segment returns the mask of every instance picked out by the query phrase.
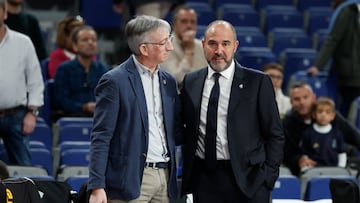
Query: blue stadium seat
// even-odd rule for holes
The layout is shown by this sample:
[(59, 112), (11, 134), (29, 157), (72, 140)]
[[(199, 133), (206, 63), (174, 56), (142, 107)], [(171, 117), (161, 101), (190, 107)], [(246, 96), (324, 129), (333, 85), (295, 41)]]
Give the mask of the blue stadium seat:
[(61, 167), (68, 166), (88, 166), (89, 162), (89, 149), (69, 149), (62, 152), (61, 151), (60, 158), (60, 165)]
[(341, 179), (347, 179), (352, 180), (359, 185), (359, 181), (353, 176), (320, 176), (316, 177), (312, 177), (307, 183), (307, 186), (305, 196), (305, 200), (309, 201), (313, 201), (323, 199), (331, 199), (331, 193), (329, 188), (330, 180), (334, 178)]
[(305, 24), (308, 32), (310, 36), (311, 35), (320, 29), (327, 29), (329, 25), (332, 13), (333, 10), (329, 7), (311, 7), (305, 12), (304, 17), (305, 15)]
[(272, 198), (275, 199), (301, 199), (301, 188), (300, 181), (298, 178), (298, 177), (291, 175), (280, 175), (278, 179), (275, 184), (274, 189), (272, 192)]
[(204, 34), (207, 27), (206, 25), (198, 25), (197, 27), (196, 34), (196, 38), (201, 39), (204, 37)]
[(47, 149), (41, 148), (30, 148), (30, 152), (32, 160), (32, 166), (41, 166), (47, 170), (48, 174), (53, 174), (53, 160), (51, 151)]
[(313, 32), (313, 41), (315, 45), (315, 48), (318, 50), (320, 50), (328, 34), (328, 29), (321, 29), (317, 30), (314, 34)]
[(255, 10), (253, 6), (248, 4), (224, 4), (220, 7), (218, 7), (218, 14), (219, 18), (227, 21), (231, 22), (233, 26), (254, 26), (259, 27), (260, 25), (260, 17), (259, 13)]
[(214, 8), (218, 8), (222, 6), (224, 4), (247, 4), (253, 6), (253, 0), (213, 0), (213, 4)]
[(30, 139), (29, 144), (31, 149), (40, 148), (44, 149), (48, 149), (48, 148), (43, 142), (39, 141), (31, 141)]
[(263, 31), (268, 32), (275, 28), (298, 28), (303, 29), (304, 25), (304, 19), (302, 13), (301, 13), (293, 6), (266, 6), (262, 12), (262, 15), (264, 20), (264, 24)]
[(297, 5), (298, 9), (302, 12), (310, 8), (311, 7), (331, 7), (332, 0), (299, 0)]
[(239, 27), (235, 27), (238, 40), (239, 40), (241, 48), (242, 47), (268, 47), (268, 43), (267, 39), (263, 33), (262, 33), (258, 27), (245, 27), (237, 26)]
[(89, 177), (88, 175), (79, 175), (77, 176), (72, 176), (68, 177), (65, 181), (71, 186), (72, 190), (73, 190), (77, 192), (79, 192), (80, 189), (82, 185), (83, 185), (88, 181)]
[(92, 125), (84, 125), (78, 124), (75, 124), (71, 125), (67, 125), (59, 129), (59, 144), (60, 144), (65, 141), (90, 141), (90, 136), (92, 128)]
[(80, 125), (84, 125), (89, 126), (87, 125), (92, 125), (92, 121), (93, 121), (92, 117), (61, 117), (63, 118), (59, 118), (56, 122), (56, 125), (60, 127), (63, 127), (67, 125), (75, 125), (73, 124)]
[(90, 149), (90, 141), (65, 141), (61, 143), (60, 142), (59, 148), (60, 152), (63, 152), (67, 150), (76, 149)]
[(256, 3), (256, 8), (258, 9), (262, 9), (267, 6), (271, 5), (288, 6), (294, 6), (293, 0), (257, 0)]
[[(360, 129), (360, 96), (359, 96), (354, 99), (354, 100), (351, 104), (349, 109), (348, 118), (349, 122), (350, 122), (359, 129)], [(358, 156), (360, 157), (360, 151)]]
[(265, 47), (239, 47), (237, 50), (236, 57), (240, 64), (244, 66), (249, 68), (253, 68), (259, 70), (261, 69), (263, 65), (269, 62), (277, 62), (277, 58), (275, 55), (269, 48)]
[(30, 141), (39, 141), (43, 143), (49, 151), (50, 150), (52, 149), (52, 131), (50, 127), (46, 124), (42, 124), (41, 123), (37, 124), (34, 131), (29, 135)]
[(49, 79), (48, 66), (50, 58), (48, 57), (40, 61), (41, 69), (43, 80), (44, 82)]
[(197, 22), (198, 20), (198, 25), (207, 25), (211, 22), (217, 19), (216, 13), (215, 12), (208, 3), (198, 2), (187, 2), (186, 5), (194, 9), (197, 13), (198, 17)]
[(335, 101), (337, 101), (337, 94), (336, 87), (331, 80), (327, 72), (320, 72), (315, 76), (311, 76), (304, 71), (297, 71), (292, 75), (290, 80), (293, 81), (303, 81), (308, 83), (313, 89), (314, 93), (318, 96), (326, 96), (331, 98)]
[(313, 64), (316, 57), (317, 51), (313, 49), (303, 48), (286, 48), (280, 55), (280, 61), (284, 68), (284, 74), (283, 87), (286, 88), (289, 80), (293, 73), (297, 72), (295, 71), (305, 70), (307, 69)]
[(44, 101), (44, 105), (41, 107), (39, 116), (43, 118), (48, 125), (50, 126), (52, 121), (51, 120), (52, 111), (53, 105), (52, 106), (53, 100), (53, 94), (54, 80), (52, 79), (50, 79), (45, 81)]
[(313, 48), (313, 43), (311, 38), (305, 33), (303, 29), (297, 28), (276, 28), (272, 30), (271, 30), (269, 34), (268, 33), (268, 38), (270, 46), (275, 54), (278, 55), (282, 52), (287, 48)]
[(122, 15), (115, 12), (112, 7), (112, 1), (110, 0), (90, 0), (92, 1), (81, 0), (80, 3), (80, 13), (81, 15), (84, 19), (86, 23), (87, 24), (92, 26), (96, 28), (113, 28), (117, 29), (120, 27)]

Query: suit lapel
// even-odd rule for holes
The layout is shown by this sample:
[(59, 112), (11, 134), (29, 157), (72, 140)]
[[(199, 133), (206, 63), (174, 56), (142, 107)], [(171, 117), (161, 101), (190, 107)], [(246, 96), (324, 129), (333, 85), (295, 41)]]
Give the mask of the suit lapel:
[(244, 79), (244, 75), (242, 67), (237, 63), (235, 63), (235, 69), (234, 76), (231, 88), (230, 98), (228, 110), (228, 115), (231, 115), (231, 112), (235, 112), (234, 109), (237, 108), (238, 105), (237, 104), (242, 100), (244, 96), (243, 91), (244, 93), (244, 88), (246, 88), (246, 84)]
[[(126, 68), (128, 70), (129, 74), (129, 79), (134, 92), (137, 98), (137, 104), (139, 108), (142, 120), (142, 123), (147, 132), (149, 128), (148, 125), (148, 116), (147, 109), (146, 100), (142, 84), (140, 76), (136, 68), (132, 58), (128, 60), (128, 62)], [(149, 133), (145, 133), (146, 136)]]
[[(207, 68), (205, 68), (198, 72), (197, 73), (197, 74), (191, 87), (193, 91), (189, 91), (190, 97), (191, 98), (193, 98), (194, 106), (196, 113), (195, 115), (200, 115), (201, 104), (202, 96), (203, 89), (205, 81), (207, 74)], [(195, 117), (198, 118), (200, 117)]]

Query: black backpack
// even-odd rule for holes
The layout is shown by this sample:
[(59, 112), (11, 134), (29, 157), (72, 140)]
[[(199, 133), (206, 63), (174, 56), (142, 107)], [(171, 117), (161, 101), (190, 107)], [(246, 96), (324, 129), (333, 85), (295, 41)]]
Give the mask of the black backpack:
[(330, 182), (330, 186), (329, 184), (332, 199), (333, 203), (359, 203), (360, 201), (360, 195), (359, 188), (358, 184), (353, 181), (354, 180), (346, 179), (331, 179)]
[(40, 203), (44, 202), (42, 201), (39, 193), (35, 184), (31, 179), (27, 178), (7, 178), (9, 179), (2, 180), (2, 184), (6, 187), (6, 201), (4, 202), (25, 203)]
[[(2, 193), (2, 191), (0, 191), (0, 203), (6, 202), (23, 203), (67, 203), (76, 202), (77, 198), (77, 193), (71, 193), (71, 186), (66, 182), (36, 178), (32, 179), (25, 177), (17, 177), (15, 178), (10, 178), (0, 181), (6, 187), (6, 193)], [(6, 194), (7, 201), (2, 201), (2, 194)], [(0, 190), (2, 190), (0, 183)]]
[(37, 179), (32, 179), (35, 183), (37, 189), (41, 195), (42, 202), (45, 203), (71, 203), (71, 202), (76, 194), (72, 194), (71, 191), (71, 187), (68, 183), (60, 181), (51, 180)]

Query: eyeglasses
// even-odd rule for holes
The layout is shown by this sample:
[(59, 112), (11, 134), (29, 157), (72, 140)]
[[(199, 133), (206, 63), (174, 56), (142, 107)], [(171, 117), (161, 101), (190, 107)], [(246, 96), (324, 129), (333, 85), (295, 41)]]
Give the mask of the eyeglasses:
[(165, 42), (160, 42), (156, 43), (152, 42), (144, 42), (140, 44), (149, 44), (154, 45), (165, 46), (171, 44), (171, 43), (173, 40), (174, 36), (172, 35), (170, 35), (169, 38), (163, 40), (161, 40)]

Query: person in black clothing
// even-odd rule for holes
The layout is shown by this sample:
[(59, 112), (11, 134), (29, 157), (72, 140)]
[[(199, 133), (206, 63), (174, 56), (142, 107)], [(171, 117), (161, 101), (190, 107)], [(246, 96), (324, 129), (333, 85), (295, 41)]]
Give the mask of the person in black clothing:
[[(346, 153), (343, 146), (344, 142), (343, 136), (339, 129), (333, 127), (331, 123), (335, 118), (336, 114), (335, 109), (335, 102), (331, 98), (327, 97), (319, 97), (315, 103), (313, 108), (312, 115), (314, 121), (311, 126), (304, 130), (302, 138), (301, 146), (302, 150), (302, 154), (307, 156), (316, 162), (316, 166), (333, 166), (346, 167)], [(305, 172), (308, 168), (307, 167), (300, 169)]]
[[(306, 83), (301, 82), (299, 83), (295, 83), (290, 89), (290, 100), (293, 108), (285, 114), (283, 121), (283, 125), (285, 136), (284, 161), (284, 165), (288, 167), (294, 175), (300, 175), (300, 168), (307, 167), (311, 167), (315, 166), (316, 162), (308, 157), (301, 154), (300, 144), (304, 130), (311, 125), (312, 121), (311, 116), (311, 110), (316, 100), (316, 96), (313, 92), (311, 86)], [(354, 126), (350, 125), (344, 117), (340, 113), (336, 112), (335, 118), (332, 122), (333, 126), (341, 131), (344, 136), (345, 148), (348, 157), (356, 156), (356, 152), (360, 147), (360, 132)]]
[(22, 6), (24, 0), (6, 0), (7, 6), (8, 15), (6, 21), (5, 19), (5, 24), (11, 29), (19, 32), (29, 36), (35, 47), (36, 51), (39, 61), (45, 59), (48, 55), (45, 47), (45, 43), (39, 23), (35, 16), (23, 11)]

